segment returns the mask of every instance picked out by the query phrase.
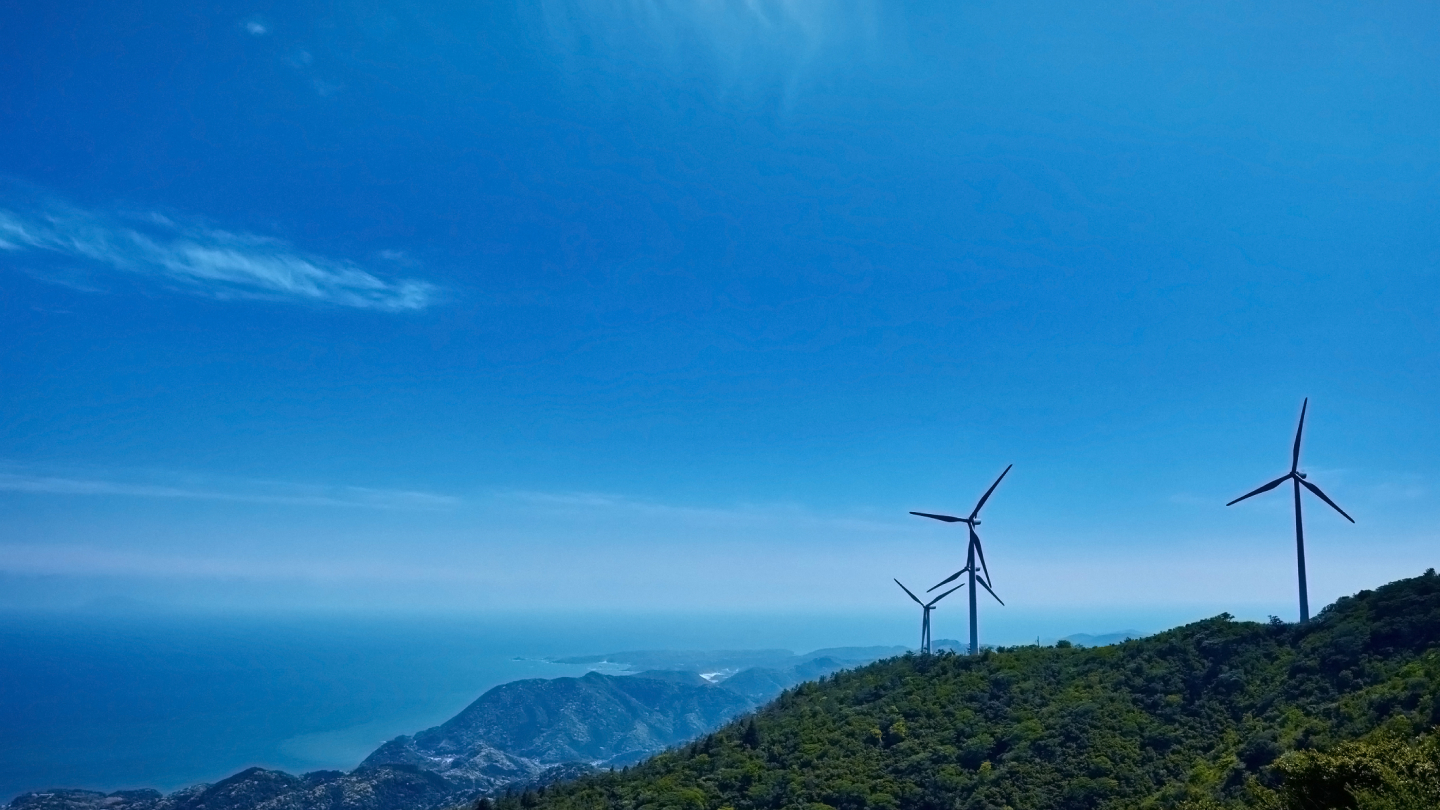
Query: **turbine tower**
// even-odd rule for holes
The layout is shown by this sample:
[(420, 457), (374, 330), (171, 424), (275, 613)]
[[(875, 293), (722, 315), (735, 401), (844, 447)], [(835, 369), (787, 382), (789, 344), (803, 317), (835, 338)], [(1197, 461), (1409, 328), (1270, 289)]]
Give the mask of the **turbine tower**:
[(1303, 403), (1292, 454), (1292, 466), (1288, 473), (1226, 504), (1229, 506), (1259, 494), (1272, 490), (1289, 479), (1293, 484), (1299, 593), (1300, 623), (1306, 623), (1309, 618), (1308, 595), (1307, 589), (1301, 499), (1301, 486), (1305, 487), (1353, 524), (1354, 520), (1347, 514), (1315, 485), (1307, 480), (1306, 474), (1298, 471), (1303, 428), (1308, 401), (1308, 396)]
[[(983, 506), (1013, 465), (1008, 465), (1001, 474), (980, 499), (968, 517), (962, 517), (916, 512), (911, 514), (950, 523), (965, 523), (969, 530), (966, 566), (928, 590), (932, 591), (969, 572), (969, 618), (970, 640), (969, 652), (972, 656), (978, 652), (978, 617), (976, 601), (976, 584), (982, 585), (1003, 606), (1003, 601), (993, 591), (979, 536), (975, 528), (981, 524), (979, 514)], [(984, 576), (978, 574), (975, 566), (977, 558)]]
[(964, 583), (941, 594), (928, 603), (924, 603), (917, 597), (896, 578), (895, 581), (909, 597), (922, 607), (922, 621), (921, 654), (926, 655), (930, 654), (931, 650), (930, 613), (938, 602), (946, 596), (964, 586)]

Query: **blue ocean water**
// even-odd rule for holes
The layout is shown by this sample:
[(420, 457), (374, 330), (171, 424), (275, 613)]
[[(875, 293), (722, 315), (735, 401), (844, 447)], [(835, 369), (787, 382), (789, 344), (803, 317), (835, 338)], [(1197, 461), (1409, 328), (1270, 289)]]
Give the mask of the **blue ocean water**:
[(585, 667), (551, 664), (542, 658), (637, 649), (786, 647), (799, 650), (855, 641), (897, 643), (891, 622), (828, 621), (681, 617), (574, 617), (416, 618), (103, 616), (78, 614), (0, 614), (0, 803), (23, 791), (56, 787), (173, 789), (198, 782), (212, 782), (252, 765), (302, 772), (325, 768), (350, 769), (384, 740), (442, 723), (491, 686), (517, 679), (584, 674)]
[(0, 801), (24, 790), (63, 786), (111, 789), (148, 786), (167, 790), (199, 781), (213, 781), (253, 764), (295, 771), (352, 767), (382, 740), (441, 722), (490, 686), (517, 678), (571, 675), (579, 669), (514, 658), (527, 645), (496, 627), (468, 627), (457, 621), (245, 620), (10, 616), (0, 623)]

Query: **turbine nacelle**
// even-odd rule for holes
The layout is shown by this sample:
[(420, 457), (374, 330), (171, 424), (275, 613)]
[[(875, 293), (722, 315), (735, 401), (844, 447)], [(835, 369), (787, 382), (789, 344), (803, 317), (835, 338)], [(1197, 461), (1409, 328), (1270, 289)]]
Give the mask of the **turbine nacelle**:
[(1308, 490), (1332, 508), (1347, 520), (1354, 523), (1354, 519), (1350, 516), (1313, 483), (1309, 482), (1307, 474), (1298, 470), (1298, 466), (1306, 411), (1308, 407), (1308, 397), (1302, 404), (1302, 411), (1292, 451), (1292, 466), (1290, 472), (1226, 504), (1230, 506), (1252, 497), (1275, 489), (1286, 481), (1293, 480), (1296, 484), (1297, 536), (1301, 533), (1299, 514), (1299, 491), (1301, 487)]

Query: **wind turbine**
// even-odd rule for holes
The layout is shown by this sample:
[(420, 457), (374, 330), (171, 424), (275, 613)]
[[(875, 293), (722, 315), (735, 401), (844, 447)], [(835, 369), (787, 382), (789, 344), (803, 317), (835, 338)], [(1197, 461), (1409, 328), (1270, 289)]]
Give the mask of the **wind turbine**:
[(941, 594), (928, 603), (924, 603), (917, 597), (897, 579), (893, 580), (918, 604), (922, 607), (922, 621), (921, 654), (928, 655), (931, 651), (930, 644), (931, 640), (930, 627), (930, 613), (938, 602), (946, 596), (964, 586), (964, 583)]
[[(966, 566), (928, 590), (932, 591), (969, 572), (969, 603), (970, 655), (978, 653), (978, 617), (976, 601), (976, 583), (981, 584), (1003, 606), (1003, 601), (993, 591), (979, 536), (975, 528), (980, 525), (979, 513), (1000, 482), (1014, 465), (1006, 468), (980, 499), (968, 517), (962, 517), (916, 512), (911, 514), (950, 523), (966, 523), (969, 530)], [(984, 576), (978, 575), (975, 566), (977, 557)]]
[(1303, 403), (1292, 454), (1292, 466), (1288, 473), (1226, 504), (1229, 506), (1254, 496), (1274, 489), (1289, 479), (1293, 483), (1300, 609), (1300, 623), (1306, 623), (1309, 618), (1301, 502), (1301, 486), (1305, 487), (1353, 524), (1355, 521), (1317, 487), (1306, 479), (1306, 474), (1298, 471), (1302, 435), (1308, 400), (1308, 396)]

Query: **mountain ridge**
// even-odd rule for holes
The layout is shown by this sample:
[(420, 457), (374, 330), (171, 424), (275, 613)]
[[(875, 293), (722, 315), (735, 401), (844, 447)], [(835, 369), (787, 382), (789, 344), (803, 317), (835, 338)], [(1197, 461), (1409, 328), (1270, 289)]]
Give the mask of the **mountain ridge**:
[[(913, 810), (1119, 810), (1123, 808), (1354, 808), (1357, 804), (1309, 804), (1305, 772), (1328, 794), (1352, 767), (1345, 748), (1382, 735), (1419, 757), (1439, 746), (1407, 742), (1440, 724), (1440, 577), (1431, 571), (1337, 600), (1306, 624), (1238, 622), (1226, 614), (1111, 646), (1010, 646), (967, 657), (949, 653), (888, 659), (790, 689), (758, 712), (621, 774), (593, 774), (544, 792), (501, 799), (496, 810), (586, 810), (606, 808)], [(1436, 784), (1417, 787), (1413, 795), (1434, 795), (1440, 788), (1439, 760), (1429, 771)], [(1391, 803), (1371, 807), (1431, 809), (1434, 805)]]

